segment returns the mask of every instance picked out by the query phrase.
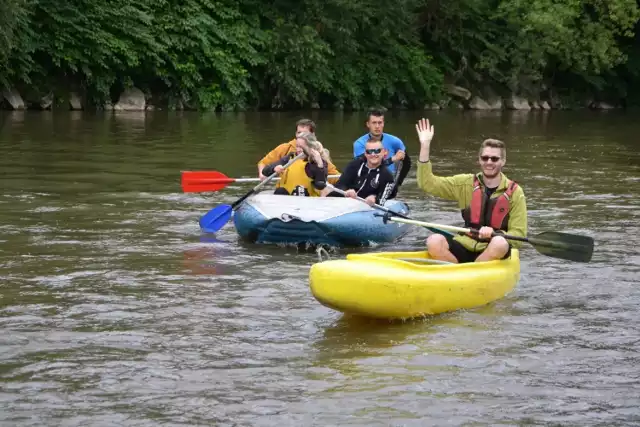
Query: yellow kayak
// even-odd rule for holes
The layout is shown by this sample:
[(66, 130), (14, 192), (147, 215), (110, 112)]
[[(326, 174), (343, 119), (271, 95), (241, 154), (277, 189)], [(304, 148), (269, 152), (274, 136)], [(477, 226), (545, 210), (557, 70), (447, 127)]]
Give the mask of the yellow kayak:
[(315, 298), (325, 306), (341, 312), (370, 317), (391, 319), (416, 317), (481, 306), (504, 296), (514, 288), (519, 279), (520, 267), (518, 250), (512, 249), (510, 259), (478, 263), (450, 264), (434, 264), (425, 251), (415, 252), (389, 252), (347, 255), (347, 259), (326, 261), (314, 264), (311, 268), (309, 277), (311, 290)]

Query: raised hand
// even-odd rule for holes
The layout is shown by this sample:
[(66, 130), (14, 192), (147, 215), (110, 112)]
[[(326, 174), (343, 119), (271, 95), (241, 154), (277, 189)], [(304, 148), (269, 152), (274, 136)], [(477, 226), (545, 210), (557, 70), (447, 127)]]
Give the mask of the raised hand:
[(435, 127), (430, 124), (428, 119), (423, 118), (418, 121), (416, 125), (416, 129), (421, 146), (428, 146), (430, 143), (434, 135)]

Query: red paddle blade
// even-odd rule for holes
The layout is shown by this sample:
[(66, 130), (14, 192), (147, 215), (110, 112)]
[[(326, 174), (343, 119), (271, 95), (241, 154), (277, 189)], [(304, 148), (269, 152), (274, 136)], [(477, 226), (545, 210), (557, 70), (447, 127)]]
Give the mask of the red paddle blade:
[(214, 171), (183, 171), (181, 178), (181, 185), (184, 192), (211, 192), (218, 191), (224, 188), (229, 184), (235, 182), (235, 179), (227, 177), (227, 176), (220, 172)]

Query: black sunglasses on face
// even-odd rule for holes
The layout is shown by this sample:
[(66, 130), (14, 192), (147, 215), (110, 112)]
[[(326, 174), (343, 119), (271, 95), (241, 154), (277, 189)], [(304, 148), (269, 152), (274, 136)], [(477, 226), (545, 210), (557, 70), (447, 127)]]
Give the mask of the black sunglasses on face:
[(367, 154), (378, 154), (382, 152), (382, 148), (377, 148), (375, 149), (366, 149), (365, 152)]
[(490, 158), (490, 160), (495, 163), (496, 163), (502, 158), (498, 156), (480, 156), (480, 159), (484, 162), (488, 162)]

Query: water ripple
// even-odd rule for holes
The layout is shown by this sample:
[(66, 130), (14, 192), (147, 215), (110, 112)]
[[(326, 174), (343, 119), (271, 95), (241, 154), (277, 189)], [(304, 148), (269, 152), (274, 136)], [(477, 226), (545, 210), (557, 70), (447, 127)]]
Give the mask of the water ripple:
[[(615, 114), (602, 118), (553, 115), (472, 116), (441, 112), (439, 131), (453, 136), (445, 143), (433, 143), (434, 167), (442, 174), (465, 172), (474, 167), (475, 133), (506, 134), (511, 140), (507, 173), (521, 183), (527, 195), (531, 233), (554, 230), (591, 235), (597, 243), (592, 263), (581, 264), (545, 257), (529, 246), (522, 247), (521, 282), (512, 294), (485, 307), (405, 322), (374, 321), (343, 316), (318, 304), (308, 291), (307, 270), (318, 258), (313, 251), (286, 246), (260, 246), (239, 241), (231, 223), (214, 235), (201, 235), (197, 219), (213, 206), (234, 201), (251, 187), (236, 185), (211, 194), (182, 194), (179, 187), (179, 170), (217, 169), (238, 177), (255, 175), (254, 159), (292, 130), (287, 116), (285, 128), (273, 124), (285, 116), (254, 114), (212, 116), (168, 115), (61, 116), (27, 115), (0, 132), (0, 168), (6, 172), (0, 202), (0, 326), (5, 332), (0, 339), (0, 425), (204, 425), (237, 426), (315, 425), (410, 426), (439, 425), (533, 425), (628, 426), (640, 424), (640, 320), (638, 190), (628, 184), (638, 180), (637, 151), (626, 141), (637, 133), (633, 122), (618, 122)], [(416, 219), (460, 225), (456, 204), (421, 194), (412, 174), (402, 189)], [(345, 133), (362, 134), (358, 116), (328, 117), (336, 126), (323, 128), (323, 141), (345, 141)], [(412, 250), (423, 247), (428, 231), (415, 227), (401, 242), (365, 250)], [(331, 147), (334, 158), (341, 165), (352, 156), (348, 145)], [(407, 113), (396, 118), (411, 131), (414, 117)], [(329, 256), (339, 258), (351, 251), (333, 248)], [(398, 130), (400, 136), (413, 142), (413, 135)], [(51, 141), (53, 126), (59, 139)]]

